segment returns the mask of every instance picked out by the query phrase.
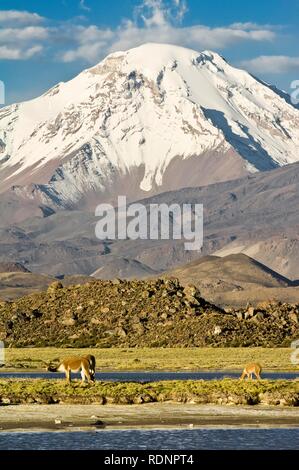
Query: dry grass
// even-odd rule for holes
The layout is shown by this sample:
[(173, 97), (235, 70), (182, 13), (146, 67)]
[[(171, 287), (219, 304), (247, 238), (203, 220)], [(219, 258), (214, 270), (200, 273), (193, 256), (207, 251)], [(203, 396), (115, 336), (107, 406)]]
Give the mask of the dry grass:
[(51, 348), (8, 348), (5, 352), (6, 368), (45, 369), (45, 363), (58, 361), (63, 358), (75, 355), (84, 355), (90, 353), (96, 355), (97, 365), (97, 370), (126, 370), (130, 371), (139, 370), (159, 370), (180, 371), (210, 369), (224, 369), (229, 370), (242, 369), (247, 362), (260, 362), (265, 370), (298, 370), (298, 366), (292, 364), (290, 358), (292, 350), (288, 348), (166, 348), (135, 348), (119, 349), (115, 348), (103, 349), (95, 348), (73, 349)]

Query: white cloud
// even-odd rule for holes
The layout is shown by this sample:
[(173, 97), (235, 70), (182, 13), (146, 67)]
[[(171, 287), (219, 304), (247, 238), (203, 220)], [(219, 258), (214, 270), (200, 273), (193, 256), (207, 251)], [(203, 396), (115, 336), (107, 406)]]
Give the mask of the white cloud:
[(32, 13), (27, 11), (7, 10), (0, 10), (0, 22), (1, 26), (0, 33), (0, 59), (5, 60), (28, 60), (39, 54), (44, 50), (44, 45), (40, 43), (45, 41), (49, 38), (50, 30), (46, 27), (40, 25), (45, 19), (36, 13)]
[(212, 28), (202, 25), (199, 25), (188, 28), (184, 28), (176, 33), (180, 33), (181, 39), (188, 45), (194, 44), (206, 48), (222, 48), (242, 42), (251, 41), (272, 41), (276, 35), (272, 31), (260, 29), (261, 30), (251, 30), (237, 29), (229, 27), (220, 27)]
[(71, 29), (70, 34), (75, 30), (76, 34), (78, 34), (80, 38), (80, 42), (84, 43), (100, 41), (104, 41), (106, 42), (110, 41), (114, 37), (114, 33), (112, 30), (108, 29), (101, 29), (93, 25), (86, 27), (79, 26)]
[(184, 17), (188, 10), (187, 4), (185, 0), (174, 0), (175, 7), (177, 8), (176, 15), (176, 20), (180, 22), (181, 21), (182, 21)]
[(91, 63), (93, 63), (96, 57), (100, 57), (102, 53), (103, 48), (105, 47), (105, 43), (103, 42), (97, 42), (93, 44), (88, 44), (82, 45), (76, 49), (67, 51), (64, 53), (62, 58), (63, 62), (72, 62), (76, 60), (79, 60), (83, 58), (87, 61)]
[(236, 22), (230, 25), (230, 27), (234, 29), (251, 30), (256, 30), (263, 29), (270, 30), (279, 29), (282, 27), (279, 25), (268, 25), (270, 24), (263, 25), (253, 22)]
[(20, 52), (22, 52), (18, 49), (12, 48), (10, 48), (6, 46), (0, 46), (0, 59), (4, 59), (19, 60), (21, 55)]
[(30, 47), (26, 49), (16, 48), (14, 47), (0, 46), (0, 59), (13, 60), (25, 60), (29, 59), (38, 54), (42, 52), (43, 48), (40, 44), (36, 46)]
[(161, 26), (176, 23), (180, 23), (183, 19), (185, 15), (188, 10), (186, 0), (169, 0), (166, 2), (163, 0), (143, 0), (139, 6), (135, 7), (134, 12), (134, 17), (137, 24), (140, 18), (146, 27)]
[(136, 19), (140, 18), (143, 22), (146, 28), (157, 27), (164, 27), (167, 23), (167, 18), (169, 15), (169, 11), (164, 5), (163, 0), (144, 0), (142, 4), (135, 8), (134, 15)]
[(34, 46), (25, 50), (23, 53), (23, 60), (26, 59), (27, 59), (40, 54), (43, 50), (43, 46), (41, 45), (37, 45), (35, 46)]
[(17, 24), (36, 24), (40, 23), (45, 19), (42, 17), (36, 13), (32, 13), (27, 11), (9, 10), (0, 10), (0, 23), (3, 24), (7, 24), (7, 23), (16, 25)]
[(89, 7), (85, 4), (85, 0), (80, 0), (79, 5), (79, 7), (83, 10), (87, 11), (91, 11), (91, 8)]
[(289, 71), (296, 70), (299, 72), (299, 57), (293, 57), (281, 55), (277, 56), (268, 56), (264, 55), (248, 60), (242, 61), (241, 65), (251, 71), (257, 73), (267, 73), (280, 74), (285, 73)]
[(39, 26), (27, 26), (16, 28), (9, 27), (0, 29), (0, 59), (5, 60), (27, 60), (39, 54), (43, 51), (44, 47), (40, 42), (44, 41), (49, 37), (50, 31), (46, 28)]
[(5, 42), (6, 44), (11, 43), (15, 43), (22, 44), (23, 41), (27, 41), (42, 40), (49, 38), (49, 31), (47, 28), (35, 26), (28, 26), (23, 28), (4, 28), (0, 30), (0, 44)]
[(180, 0), (173, 0), (167, 3), (162, 0), (144, 0), (142, 4), (134, 10), (134, 20), (126, 20), (114, 30), (103, 30), (94, 25), (80, 30), (73, 34), (75, 46), (61, 53), (60, 57), (62, 61), (68, 62), (78, 60), (82, 60), (95, 63), (108, 53), (135, 47), (146, 42), (163, 42), (181, 45), (199, 50), (206, 49), (222, 49), (243, 42), (273, 41), (277, 34), (268, 27), (261, 27), (254, 23), (237, 23), (230, 26), (213, 28), (200, 24), (188, 27), (181, 26), (180, 22), (183, 18), (187, 10), (187, 2)]
[[(276, 34), (269, 26), (260, 26), (254, 23), (236, 23), (229, 26), (211, 27), (201, 24), (190, 26), (183, 26), (182, 21), (187, 10), (186, 0), (143, 0), (140, 6), (136, 7), (133, 12), (133, 19), (123, 20), (120, 25), (112, 29), (91, 25), (86, 26), (79, 23), (79, 19), (48, 25), (37, 25), (44, 19), (35, 13), (11, 10), (7, 11), (0, 11), (0, 21), (5, 25), (0, 31), (0, 44), (3, 58), (23, 59), (32, 57), (46, 49), (49, 56), (64, 62), (83, 61), (92, 64), (97, 62), (109, 53), (134, 47), (146, 42), (160, 42), (176, 44), (199, 50), (208, 49), (222, 49), (240, 43), (271, 41), (275, 39)], [(81, 0), (80, 4), (83, 9), (89, 7)], [(13, 24), (8, 23), (13, 20)]]

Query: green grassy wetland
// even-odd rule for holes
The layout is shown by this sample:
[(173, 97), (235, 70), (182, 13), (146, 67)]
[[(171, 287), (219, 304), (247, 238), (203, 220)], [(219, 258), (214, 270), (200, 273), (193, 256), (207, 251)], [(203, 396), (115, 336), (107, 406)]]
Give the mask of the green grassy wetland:
[(233, 379), (227, 379), (206, 381), (202, 380), (194, 381), (172, 381), (154, 382), (145, 384), (133, 383), (96, 382), (95, 384), (83, 384), (79, 381), (75, 381), (69, 384), (62, 380), (16, 379), (0, 379), (0, 404), (5, 405), (32, 403), (43, 404), (66, 403), (89, 404), (97, 404), (101, 405), (108, 404), (136, 404), (160, 402), (194, 403), (199, 404), (270, 405), (299, 406), (299, 381), (278, 380), (244, 381)]

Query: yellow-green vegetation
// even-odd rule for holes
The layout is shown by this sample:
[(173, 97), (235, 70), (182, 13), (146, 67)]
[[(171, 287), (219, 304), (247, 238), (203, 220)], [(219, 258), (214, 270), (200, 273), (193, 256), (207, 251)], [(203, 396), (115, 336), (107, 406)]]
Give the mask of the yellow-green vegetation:
[(103, 404), (109, 403), (120, 404), (136, 404), (171, 401), (182, 403), (193, 403), (204, 404), (213, 403), (221, 404), (252, 405), (261, 404), (295, 406), (299, 406), (299, 381), (278, 380), (274, 381), (265, 380), (257, 381), (244, 381), (229, 379), (206, 381), (166, 381), (143, 384), (137, 383), (123, 383), (97, 382), (91, 385), (83, 384), (78, 381), (68, 384), (64, 381), (58, 380), (30, 380), (26, 379), (20, 380), (15, 379), (5, 380), (1, 379), (0, 384), (0, 403), (5, 404), (34, 403), (73, 403), (88, 404), (92, 403)]
[(173, 371), (215, 369), (242, 369), (247, 362), (259, 362), (265, 370), (295, 370), (299, 367), (292, 364), (290, 358), (292, 352), (291, 348), (130, 348), (115, 348), (101, 349), (97, 348), (75, 349), (49, 348), (7, 348), (5, 357), (7, 368), (45, 369), (46, 363), (59, 361), (67, 356), (93, 354), (96, 358), (98, 371), (127, 370), (168, 370)]

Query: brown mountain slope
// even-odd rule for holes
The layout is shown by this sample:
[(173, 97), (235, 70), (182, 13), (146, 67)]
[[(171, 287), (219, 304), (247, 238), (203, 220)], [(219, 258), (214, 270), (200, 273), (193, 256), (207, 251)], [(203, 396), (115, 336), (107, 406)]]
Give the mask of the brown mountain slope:
[(242, 254), (234, 254), (223, 257), (213, 256), (206, 256), (187, 264), (172, 270), (171, 274), (180, 278), (185, 283), (192, 283), (199, 284), (203, 287), (207, 287), (224, 290), (230, 290), (233, 288), (247, 288), (252, 287), (257, 284), (262, 287), (284, 287), (291, 286), (292, 282), (288, 279), (265, 266), (254, 259)]
[(299, 247), (298, 230), (295, 229), (293, 233), (290, 229), (287, 235), (283, 233), (261, 240), (254, 240), (243, 243), (237, 240), (230, 243), (218, 251), (217, 250), (214, 254), (221, 257), (236, 253), (243, 253), (256, 259), (270, 266), (275, 270), (287, 276), (291, 279), (299, 279), (298, 262)]
[(234, 254), (223, 257), (213, 256), (206, 256), (170, 271), (167, 274), (178, 278), (183, 284), (192, 283), (196, 285), (207, 299), (220, 305), (243, 306), (249, 303), (254, 305), (264, 301), (281, 301), (294, 303), (299, 302), (299, 288), (295, 286), (296, 284), (254, 259), (242, 254)]
[(53, 278), (46, 275), (27, 272), (0, 272), (0, 300), (8, 300), (23, 296), (29, 294), (33, 292), (39, 292), (45, 290), (53, 282)]
[[(55, 281), (55, 278), (47, 275), (20, 271), (21, 272), (0, 272), (0, 300), (8, 301), (36, 292), (36, 293), (44, 291)], [(64, 286), (84, 284), (92, 279), (90, 277), (82, 275), (75, 275), (71, 276), (65, 276), (62, 282)]]
[(112, 257), (108, 255), (104, 258), (105, 263), (91, 275), (97, 279), (111, 279), (116, 278), (127, 279), (136, 278), (140, 279), (155, 275), (158, 273), (141, 262), (135, 260), (119, 257)]
[[(217, 254), (226, 255), (242, 251), (292, 280), (299, 279), (299, 164), (292, 164), (280, 169), (240, 179), (198, 188), (188, 188), (158, 195), (142, 201), (148, 211), (150, 204), (199, 203), (204, 205), (204, 238), (203, 255)], [(0, 261), (13, 260), (24, 263), (34, 272), (43, 272), (55, 276), (65, 274), (85, 274), (90, 275), (105, 264), (107, 255), (138, 261), (157, 272), (167, 271), (198, 258), (200, 254), (196, 252), (186, 251), (182, 240), (138, 240), (100, 241), (95, 238), (95, 226), (98, 219), (90, 212), (73, 210), (58, 212), (47, 217), (29, 219), (18, 226), (7, 226), (7, 220), (2, 218), (2, 209), (0, 201)], [(5, 207), (4, 216), (8, 213)]]
[(0, 273), (17, 273), (15, 272), (29, 273), (30, 271), (24, 266), (20, 263), (16, 262), (0, 262)]

